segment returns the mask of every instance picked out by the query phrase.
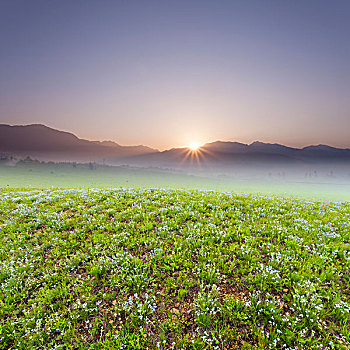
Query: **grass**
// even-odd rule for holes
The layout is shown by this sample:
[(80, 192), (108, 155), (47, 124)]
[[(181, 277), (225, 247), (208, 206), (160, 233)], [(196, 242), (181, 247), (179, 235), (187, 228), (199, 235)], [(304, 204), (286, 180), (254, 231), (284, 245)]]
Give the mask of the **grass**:
[(29, 162), (22, 162), (15, 166), (0, 166), (0, 188), (32, 188), (36, 189), (51, 188), (109, 188), (113, 187), (146, 188), (170, 188), (193, 189), (202, 189), (222, 191), (232, 191), (240, 193), (246, 193), (283, 196), (330, 201), (350, 201), (350, 184), (349, 179), (316, 178), (312, 180), (289, 178), (284, 179), (244, 178), (243, 176), (234, 178), (211, 178), (203, 176), (193, 176), (178, 172), (162, 171), (158, 169), (142, 169), (123, 167), (97, 166), (94, 170), (90, 170), (88, 164), (78, 164), (74, 169), (71, 163), (43, 163), (33, 161)]
[(273, 197), (206, 191), (159, 189), (73, 189), (67, 190), (22, 191), (1, 190), (0, 195), (0, 349), (303, 349), (350, 349), (350, 203), (330, 203)]

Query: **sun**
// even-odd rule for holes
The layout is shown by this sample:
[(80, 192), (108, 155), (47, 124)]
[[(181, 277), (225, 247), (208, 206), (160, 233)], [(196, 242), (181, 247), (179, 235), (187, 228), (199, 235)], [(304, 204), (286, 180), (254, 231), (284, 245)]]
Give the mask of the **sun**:
[(196, 142), (194, 141), (190, 143), (188, 147), (193, 151), (199, 150), (197, 149), (201, 146)]

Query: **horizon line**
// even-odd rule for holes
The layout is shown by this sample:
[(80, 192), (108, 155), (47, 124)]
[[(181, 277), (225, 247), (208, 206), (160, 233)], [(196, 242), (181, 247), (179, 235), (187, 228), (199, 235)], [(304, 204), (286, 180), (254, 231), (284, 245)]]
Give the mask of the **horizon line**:
[[(187, 149), (191, 147), (188, 145), (176, 146), (162, 149), (147, 145), (141, 144), (123, 145), (114, 140), (99, 140), (80, 137), (79, 135), (74, 133), (75, 132), (55, 128), (41, 123), (23, 124), (12, 124), (0, 123), (0, 126), (19, 127), (41, 126), (49, 129), (61, 132), (70, 134), (76, 137), (80, 140), (83, 140), (91, 142), (111, 142), (116, 144), (122, 147), (138, 147), (140, 146), (149, 148), (159, 152), (163, 152), (172, 150), (177, 149)], [(350, 150), (350, 146), (346, 147), (338, 147), (323, 143), (313, 144), (308, 144), (304, 146), (300, 147), (291, 146), (287, 144), (275, 142), (267, 142), (256, 140), (249, 143), (244, 142), (236, 140), (224, 140), (216, 139), (218, 140), (208, 141), (199, 144), (201, 145), (197, 148), (200, 148), (206, 145), (220, 142), (223, 143), (236, 143), (247, 146), (250, 146), (255, 143), (261, 143), (267, 145), (276, 145), (283, 146), (288, 148), (297, 149), (301, 150), (308, 147), (324, 146), (337, 149), (344, 150)]]

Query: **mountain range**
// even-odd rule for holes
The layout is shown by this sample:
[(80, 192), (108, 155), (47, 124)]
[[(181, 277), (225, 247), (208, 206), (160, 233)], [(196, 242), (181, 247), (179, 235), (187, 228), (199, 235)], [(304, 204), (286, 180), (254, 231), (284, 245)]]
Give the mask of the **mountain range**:
[(61, 131), (39, 124), (10, 126), (5, 124), (0, 124), (0, 153), (20, 157), (29, 157), (41, 160), (86, 162), (91, 161), (99, 163), (104, 162), (111, 165), (124, 164), (147, 166), (194, 166), (199, 164), (224, 165), (267, 163), (306, 164), (318, 162), (344, 162), (349, 165), (350, 159), (350, 149), (342, 149), (324, 145), (309, 146), (302, 148), (293, 148), (278, 144), (265, 143), (256, 141), (250, 144), (218, 141), (202, 145), (196, 153), (188, 148), (175, 148), (161, 152), (157, 150), (143, 145), (133, 146), (123, 146), (111, 141), (90, 141), (79, 138), (72, 133)]
[(61, 131), (40, 124), (24, 125), (26, 126), (18, 125), (12, 126), (4, 124), (0, 124), (0, 152), (10, 154), (19, 157), (25, 157), (27, 156), (41, 160), (66, 161), (100, 161), (107, 158), (121, 158), (157, 152), (157, 150), (144, 146), (123, 146), (111, 141), (90, 141), (79, 138), (72, 133)]

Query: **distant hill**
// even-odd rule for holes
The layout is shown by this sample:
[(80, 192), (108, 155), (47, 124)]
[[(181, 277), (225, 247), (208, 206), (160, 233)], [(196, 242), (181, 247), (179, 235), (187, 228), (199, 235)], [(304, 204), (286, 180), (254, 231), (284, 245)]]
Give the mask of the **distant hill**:
[(265, 165), (265, 166), (282, 164), (293, 165), (301, 165), (318, 163), (342, 163), (350, 165), (350, 149), (340, 149), (322, 145), (310, 146), (299, 149), (277, 144), (258, 142), (247, 144), (235, 142), (231, 142), (215, 141), (217, 142), (208, 143), (200, 147), (198, 151), (194, 152), (187, 148), (176, 148), (160, 152), (130, 157), (127, 162), (137, 165), (168, 166), (189, 166), (212, 167), (221, 166), (225, 167), (230, 166), (246, 166)]
[(302, 148), (293, 148), (278, 144), (266, 143), (257, 141), (250, 144), (225, 141), (218, 141), (205, 144), (195, 153), (186, 148), (175, 148), (161, 152), (145, 146), (123, 146), (111, 141), (90, 141), (79, 138), (72, 133), (56, 130), (43, 125), (37, 124), (22, 126), (13, 126), (0, 124), (0, 153), (13, 155), (19, 157), (30, 157), (41, 160), (66, 161), (95, 161), (113, 165), (124, 164), (149, 167), (191, 167), (198, 166), (203, 167), (252, 166), (259, 165), (282, 164), (296, 165), (311, 164), (323, 162), (330, 163), (338, 162), (350, 165), (350, 149), (340, 149), (325, 145), (315, 145)]
[[(350, 149), (340, 149), (323, 145), (315, 145), (302, 148), (295, 148), (289, 147), (279, 144), (265, 143), (257, 141), (250, 144), (240, 144), (229, 142), (215, 142), (206, 144), (201, 148), (209, 153), (213, 153), (220, 158), (224, 154), (234, 158), (244, 156), (245, 159), (249, 159), (256, 160), (261, 159), (274, 161), (295, 162), (316, 162), (324, 160), (331, 161), (335, 161), (339, 160), (346, 161), (350, 161)], [(227, 144), (235, 144), (233, 148), (229, 149)]]
[(0, 124), (0, 152), (6, 153), (20, 157), (32, 157), (41, 160), (66, 161), (100, 161), (104, 159), (111, 158), (116, 159), (157, 152), (157, 150), (144, 146), (123, 146), (111, 141), (90, 141), (79, 138), (72, 133), (56, 130), (40, 124), (27, 125), (23, 126), (19, 125), (13, 126)]

